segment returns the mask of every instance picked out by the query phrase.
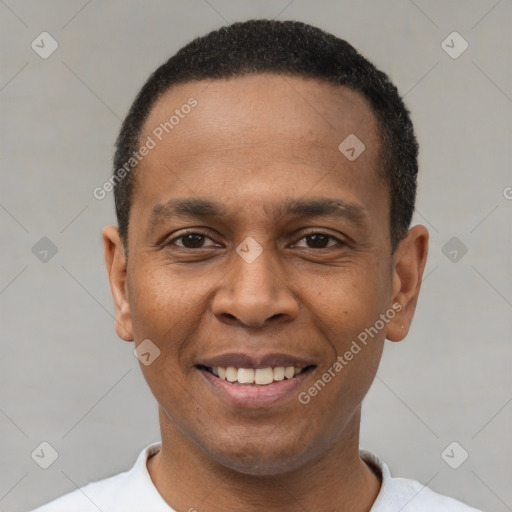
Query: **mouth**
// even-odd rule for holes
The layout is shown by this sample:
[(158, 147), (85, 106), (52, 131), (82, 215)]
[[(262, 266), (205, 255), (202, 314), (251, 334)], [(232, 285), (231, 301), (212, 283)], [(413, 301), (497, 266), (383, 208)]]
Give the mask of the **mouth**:
[(221, 366), (208, 367), (202, 365), (198, 365), (199, 369), (207, 372), (221, 380), (226, 381), (233, 385), (254, 386), (267, 386), (274, 383), (295, 378), (299, 375), (313, 369), (316, 365), (309, 365), (304, 367), (282, 366), (259, 368), (239, 368), (232, 366), (225, 367)]
[(195, 366), (216, 398), (220, 398), (223, 405), (246, 409), (265, 408), (277, 403), (282, 404), (285, 399), (297, 400), (299, 389), (314, 371), (317, 366), (295, 358), (274, 356), (257, 359), (241, 355), (218, 357), (207, 362), (203, 361)]

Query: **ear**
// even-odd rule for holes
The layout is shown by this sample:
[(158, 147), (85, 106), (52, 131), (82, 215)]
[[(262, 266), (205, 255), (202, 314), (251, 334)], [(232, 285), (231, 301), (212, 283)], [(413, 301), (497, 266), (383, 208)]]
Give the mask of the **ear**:
[(105, 258), (112, 296), (114, 301), (116, 320), (116, 331), (119, 337), (126, 341), (134, 341), (130, 309), (129, 305), (127, 287), (127, 272), (124, 246), (116, 226), (106, 226), (103, 231), (103, 240), (104, 244)]
[(388, 325), (386, 336), (390, 341), (401, 341), (408, 333), (415, 311), (427, 257), (429, 235), (427, 229), (420, 224), (410, 229), (406, 238), (401, 241), (397, 248), (393, 257), (393, 279), (392, 283), (393, 297), (393, 304), (401, 304), (401, 309), (396, 308), (397, 314)]

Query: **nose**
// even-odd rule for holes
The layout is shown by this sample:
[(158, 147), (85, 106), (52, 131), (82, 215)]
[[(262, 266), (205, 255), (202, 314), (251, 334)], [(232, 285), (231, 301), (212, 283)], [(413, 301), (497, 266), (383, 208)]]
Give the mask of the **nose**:
[(297, 298), (287, 284), (287, 280), (278, 263), (272, 258), (269, 250), (264, 250), (256, 260), (249, 263), (240, 257), (237, 253), (233, 254), (233, 265), (221, 283), (214, 298), (212, 306), (214, 315), (222, 322), (253, 328), (262, 328), (268, 325), (274, 327), (282, 323), (286, 323), (296, 318), (299, 308)]

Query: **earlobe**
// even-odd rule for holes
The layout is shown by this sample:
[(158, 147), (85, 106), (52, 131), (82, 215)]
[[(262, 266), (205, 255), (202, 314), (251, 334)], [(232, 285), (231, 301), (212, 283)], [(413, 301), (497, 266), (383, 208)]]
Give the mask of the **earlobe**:
[(393, 296), (393, 304), (400, 304), (400, 310), (395, 317), (388, 325), (386, 336), (390, 341), (400, 341), (405, 338), (409, 330), (414, 314), (419, 294), (428, 252), (428, 241), (429, 235), (427, 229), (420, 224), (410, 229), (406, 238), (402, 240), (395, 252), (393, 259), (393, 280), (392, 284)]
[(127, 288), (127, 275), (126, 262), (123, 243), (119, 235), (117, 227), (113, 226), (106, 226), (103, 231), (103, 238), (106, 264), (111, 291), (114, 303), (116, 319), (116, 331), (119, 337), (126, 341), (132, 341), (134, 340)]

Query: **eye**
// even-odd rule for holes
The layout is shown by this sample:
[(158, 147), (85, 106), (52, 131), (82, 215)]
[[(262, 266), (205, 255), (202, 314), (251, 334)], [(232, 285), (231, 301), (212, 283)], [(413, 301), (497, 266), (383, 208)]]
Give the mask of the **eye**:
[[(331, 247), (334, 245), (345, 245), (342, 241), (331, 235), (325, 233), (319, 232), (314, 232), (306, 235), (299, 240), (299, 242), (305, 239), (307, 245), (306, 248), (322, 249)], [(330, 240), (336, 241), (334, 244), (328, 245)]]
[[(165, 245), (170, 246), (174, 245), (175, 246), (188, 249), (198, 249), (216, 246), (216, 243), (204, 233), (194, 231), (183, 233), (169, 240)], [(341, 246), (345, 244), (342, 241), (331, 235), (320, 232), (313, 232), (304, 236), (294, 245), (301, 247), (298, 245), (301, 241), (305, 241), (306, 245), (302, 245), (303, 248), (324, 249), (338, 245)], [(204, 245), (207, 240), (211, 242), (209, 245)]]
[[(193, 231), (185, 233), (173, 238), (166, 243), (166, 245), (175, 245), (179, 247), (190, 249), (195, 249), (214, 246), (215, 242), (205, 234), (198, 232)], [(204, 244), (205, 240), (210, 240), (214, 244), (205, 246)], [(181, 244), (176, 243), (174, 242), (181, 241)]]

